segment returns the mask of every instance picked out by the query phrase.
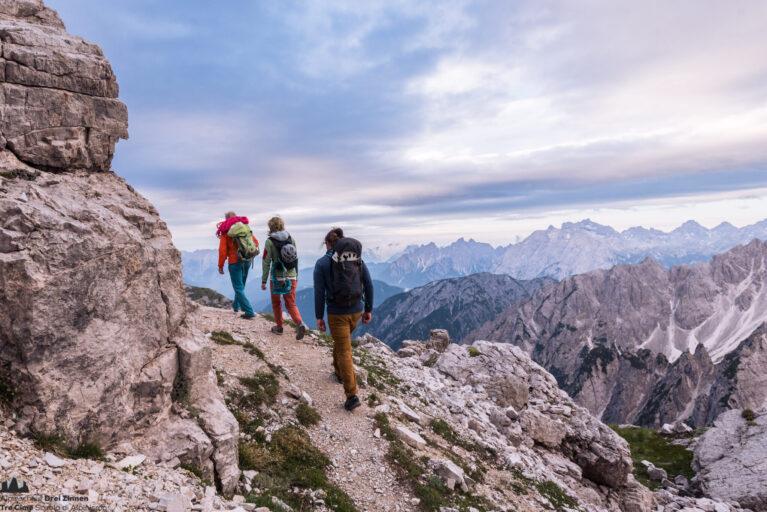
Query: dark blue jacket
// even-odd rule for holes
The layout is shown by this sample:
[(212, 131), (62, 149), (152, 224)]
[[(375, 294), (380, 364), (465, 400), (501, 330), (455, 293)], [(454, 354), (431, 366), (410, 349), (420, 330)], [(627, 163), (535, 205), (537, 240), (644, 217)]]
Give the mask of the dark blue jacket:
[(333, 251), (332, 250), (316, 261), (314, 272), (315, 318), (319, 319), (324, 318), (325, 305), (327, 302), (327, 312), (330, 314), (352, 314), (362, 312), (364, 303), (364, 312), (372, 312), (374, 295), (372, 279), (368, 270), (364, 262), (362, 262), (362, 282), (364, 290), (363, 297), (359, 304), (347, 308), (339, 307), (332, 302), (333, 294), (333, 280), (331, 272), (331, 267)]

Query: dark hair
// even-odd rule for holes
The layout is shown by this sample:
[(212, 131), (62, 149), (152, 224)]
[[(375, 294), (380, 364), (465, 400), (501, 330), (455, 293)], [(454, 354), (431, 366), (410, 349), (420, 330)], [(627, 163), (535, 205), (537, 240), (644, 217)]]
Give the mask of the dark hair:
[(342, 228), (338, 227), (333, 227), (327, 234), (324, 239), (324, 243), (330, 243), (332, 248), (335, 244), (338, 239), (345, 237)]

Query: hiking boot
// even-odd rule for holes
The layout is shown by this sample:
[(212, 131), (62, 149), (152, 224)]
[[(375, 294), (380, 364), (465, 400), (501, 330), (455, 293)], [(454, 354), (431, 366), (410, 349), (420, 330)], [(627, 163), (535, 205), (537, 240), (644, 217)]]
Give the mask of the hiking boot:
[(248, 320), (255, 318), (255, 315), (251, 315), (243, 314), (239, 316), (241, 317), (240, 318)]
[(279, 334), (279, 335), (283, 334), (283, 327), (273, 326), (271, 328), (271, 332), (275, 334)]
[(341, 377), (341, 376), (334, 372), (332, 377), (334, 380), (334, 381), (340, 384), (343, 384), (343, 380)]
[(304, 336), (307, 327), (305, 323), (301, 322), (297, 327), (296, 340), (301, 340)]
[(352, 411), (353, 410), (361, 405), (361, 403), (357, 395), (353, 395), (353, 396), (347, 398), (347, 399), (344, 404), (344, 408), (348, 411)]

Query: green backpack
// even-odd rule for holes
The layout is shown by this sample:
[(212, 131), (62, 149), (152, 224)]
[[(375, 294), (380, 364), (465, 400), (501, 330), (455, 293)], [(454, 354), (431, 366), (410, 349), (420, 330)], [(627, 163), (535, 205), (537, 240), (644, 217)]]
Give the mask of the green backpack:
[(259, 254), (259, 248), (254, 241), (251, 230), (248, 225), (241, 222), (237, 222), (231, 226), (227, 233), (227, 234), (235, 243), (237, 247), (237, 255), (240, 261), (250, 261)]

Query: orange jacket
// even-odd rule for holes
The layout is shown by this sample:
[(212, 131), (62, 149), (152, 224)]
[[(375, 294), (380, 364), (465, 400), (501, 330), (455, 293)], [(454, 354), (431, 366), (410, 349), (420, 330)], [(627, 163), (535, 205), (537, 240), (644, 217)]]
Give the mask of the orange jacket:
[[(220, 236), (219, 253), (219, 259), (218, 266), (222, 270), (227, 259), (229, 264), (237, 263), (239, 260), (237, 256), (237, 247), (234, 241), (224, 233)], [(253, 239), (257, 247), (259, 247), (259, 242), (253, 235)]]

